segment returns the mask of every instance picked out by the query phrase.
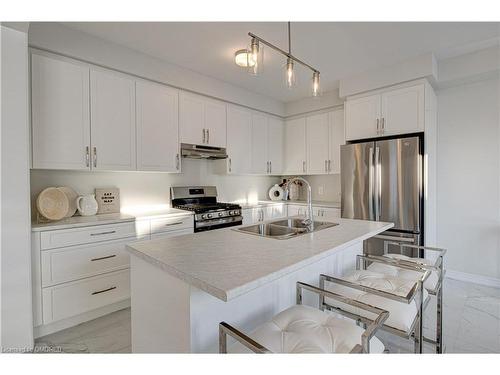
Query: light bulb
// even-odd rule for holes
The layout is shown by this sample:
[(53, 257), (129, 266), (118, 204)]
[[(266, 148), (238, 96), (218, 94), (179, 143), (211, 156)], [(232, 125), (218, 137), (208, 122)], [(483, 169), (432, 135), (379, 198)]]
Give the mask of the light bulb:
[(312, 96), (315, 97), (320, 96), (320, 72), (318, 71), (314, 71), (313, 75), (312, 84)]
[(260, 45), (258, 40), (256, 38), (252, 38), (250, 47), (249, 56), (249, 65), (248, 63), (249, 70), (248, 70), (250, 74), (256, 75), (262, 72), (263, 64), (263, 49)]
[(287, 58), (287, 62), (285, 68), (285, 83), (287, 87), (287, 88), (292, 89), (296, 84), (296, 75), (294, 69), (294, 64), (292, 59), (291, 58)]

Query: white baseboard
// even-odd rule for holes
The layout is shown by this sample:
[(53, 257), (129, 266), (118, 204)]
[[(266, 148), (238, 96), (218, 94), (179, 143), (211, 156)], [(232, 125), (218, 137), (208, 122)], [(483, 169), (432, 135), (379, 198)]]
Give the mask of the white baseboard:
[(462, 281), (483, 285), (491, 287), (500, 288), (500, 279), (476, 274), (467, 273), (459, 271), (452, 270), (446, 269), (446, 278)]

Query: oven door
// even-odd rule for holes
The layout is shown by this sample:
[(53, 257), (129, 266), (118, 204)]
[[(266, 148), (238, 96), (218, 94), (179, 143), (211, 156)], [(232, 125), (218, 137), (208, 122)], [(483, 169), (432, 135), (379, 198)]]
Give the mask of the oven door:
[(210, 230), (218, 229), (226, 227), (230, 227), (240, 225), (242, 225), (242, 220), (243, 220), (242, 216), (233, 216), (231, 217), (227, 217), (219, 219), (206, 220), (200, 221), (195, 221), (195, 225), (194, 232), (200, 232)]

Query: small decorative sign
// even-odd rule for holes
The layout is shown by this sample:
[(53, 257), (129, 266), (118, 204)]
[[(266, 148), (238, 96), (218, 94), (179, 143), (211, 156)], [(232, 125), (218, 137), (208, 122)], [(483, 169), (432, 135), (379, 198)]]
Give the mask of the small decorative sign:
[(98, 203), (98, 210), (97, 214), (116, 213), (120, 213), (120, 192), (118, 188), (96, 188), (95, 193), (96, 199)]

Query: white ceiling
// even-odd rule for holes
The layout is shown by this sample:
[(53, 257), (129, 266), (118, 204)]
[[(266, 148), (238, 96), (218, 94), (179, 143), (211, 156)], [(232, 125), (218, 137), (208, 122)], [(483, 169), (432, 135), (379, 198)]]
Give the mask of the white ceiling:
[[(285, 22), (236, 22), (225, 23), (215, 22), (161, 22), (157, 23), (109, 22), (90, 22), (86, 23), (64, 23), (70, 27), (201, 73), (285, 102), (309, 96), (311, 73), (305, 67), (298, 67), (297, 87), (293, 90), (285, 89), (283, 81), (284, 57), (267, 47), (264, 53), (264, 73), (257, 77), (251, 76), (234, 64), (233, 54), (236, 50), (247, 47), (249, 43), (249, 31), (285, 49), (287, 45), (287, 27)], [(498, 41), (499, 23), (383, 23), (293, 22), (292, 27), (292, 54), (320, 70), (322, 90), (329, 91), (337, 88), (339, 79), (349, 77), (361, 72), (388, 65), (433, 51), (438, 59), (473, 50), (489, 41)]]

